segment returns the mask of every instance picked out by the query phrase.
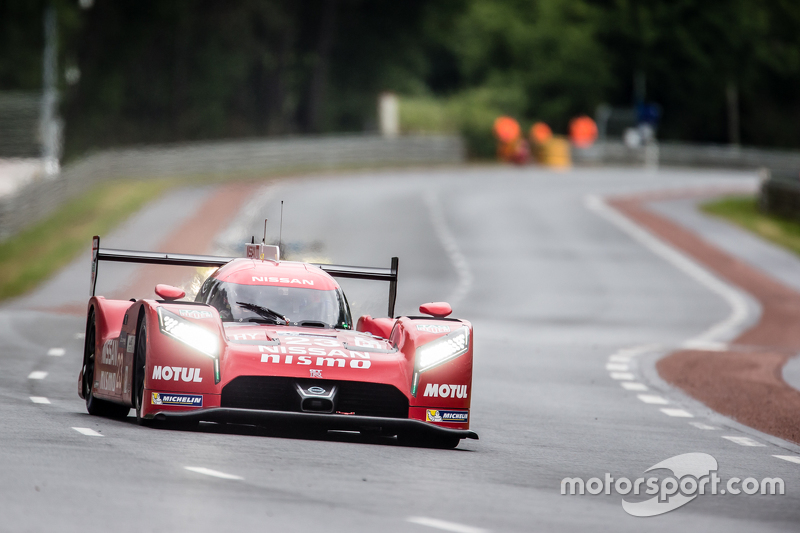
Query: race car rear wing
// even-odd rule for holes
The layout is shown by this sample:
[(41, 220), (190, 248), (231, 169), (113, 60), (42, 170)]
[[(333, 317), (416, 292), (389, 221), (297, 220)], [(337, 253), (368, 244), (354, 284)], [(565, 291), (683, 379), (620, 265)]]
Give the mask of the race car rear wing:
[[(205, 255), (179, 254), (100, 248), (100, 236), (94, 236), (92, 250), (91, 283), (91, 296), (95, 295), (98, 266), (100, 261), (201, 267), (221, 267), (236, 258), (232, 257), (210, 256)], [(333, 277), (382, 281), (389, 281), (388, 316), (393, 318), (395, 309), (399, 259), (392, 256), (390, 268), (349, 266), (312, 263)]]

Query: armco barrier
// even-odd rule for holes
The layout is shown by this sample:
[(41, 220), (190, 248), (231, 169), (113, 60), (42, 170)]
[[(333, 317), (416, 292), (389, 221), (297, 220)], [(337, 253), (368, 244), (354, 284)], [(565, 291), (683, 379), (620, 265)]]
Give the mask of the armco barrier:
[(631, 149), (621, 142), (603, 142), (586, 149), (573, 149), (573, 162), (587, 164), (659, 165), (676, 166), (751, 169), (767, 168), (773, 173), (800, 175), (800, 152), (752, 148), (729, 145), (706, 145), (665, 142)]
[(388, 138), (372, 135), (338, 135), (326, 136), (194, 143), (110, 150), (90, 155), (65, 166), (58, 178), (33, 181), (12, 195), (0, 198), (0, 241), (45, 216), (66, 200), (76, 196), (97, 183), (120, 178), (150, 179), (170, 177), (246, 174), (256, 176), (260, 173), (271, 174), (282, 172), (323, 170), (340, 168), (445, 164), (456, 164), (465, 161), (466, 151), (463, 141), (458, 136), (407, 136)]
[(637, 148), (630, 148), (619, 142), (604, 142), (587, 149), (573, 149), (573, 158), (576, 162), (584, 164), (610, 164), (637, 165), (653, 168), (661, 165), (675, 166), (727, 168), (761, 170), (762, 179), (759, 200), (759, 207), (766, 212), (800, 221), (800, 152), (761, 149), (722, 145), (693, 145), (665, 142)]

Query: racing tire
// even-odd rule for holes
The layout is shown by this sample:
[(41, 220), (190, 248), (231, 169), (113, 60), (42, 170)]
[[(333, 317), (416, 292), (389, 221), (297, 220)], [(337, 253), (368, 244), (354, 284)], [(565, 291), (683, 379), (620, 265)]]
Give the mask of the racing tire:
[(95, 343), (96, 330), (94, 312), (92, 311), (89, 317), (87, 331), (85, 338), (82, 390), (85, 399), (87, 411), (90, 415), (121, 419), (127, 418), (130, 410), (130, 407), (97, 398), (93, 394), (93, 388), (95, 364), (96, 341)]
[(417, 435), (409, 434), (398, 434), (397, 437), (398, 444), (402, 446), (441, 449), (455, 449), (459, 444), (461, 439), (458, 437), (440, 436), (430, 437), (421, 437)]
[(147, 344), (146, 339), (147, 334), (146, 321), (143, 316), (139, 325), (136, 340), (136, 344), (134, 356), (134, 367), (132, 389), (132, 398), (135, 411), (137, 424), (144, 426), (151, 426), (154, 420), (144, 418), (143, 414), (143, 410), (145, 403), (144, 390), (146, 366), (146, 348)]

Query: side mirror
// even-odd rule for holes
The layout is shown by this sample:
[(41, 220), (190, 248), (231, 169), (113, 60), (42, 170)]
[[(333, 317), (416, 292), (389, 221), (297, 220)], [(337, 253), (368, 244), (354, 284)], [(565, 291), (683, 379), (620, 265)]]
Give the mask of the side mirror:
[(179, 299), (185, 297), (185, 291), (173, 286), (164, 284), (158, 284), (155, 288), (155, 293), (164, 300), (171, 301)]
[(446, 317), (452, 313), (452, 308), (448, 303), (444, 302), (433, 302), (424, 304), (419, 307), (419, 311), (424, 314), (430, 315), (437, 318), (442, 318)]

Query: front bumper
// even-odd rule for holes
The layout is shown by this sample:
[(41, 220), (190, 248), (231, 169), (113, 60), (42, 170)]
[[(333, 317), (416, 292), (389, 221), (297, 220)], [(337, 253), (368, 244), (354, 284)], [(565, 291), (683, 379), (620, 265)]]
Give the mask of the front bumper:
[(187, 411), (162, 411), (154, 414), (153, 419), (158, 420), (225, 422), (242, 424), (265, 425), (357, 431), (379, 428), (384, 432), (423, 437), (456, 437), (460, 439), (479, 439), (478, 435), (474, 431), (448, 428), (413, 419), (313, 413), (246, 409), (220, 407)]

